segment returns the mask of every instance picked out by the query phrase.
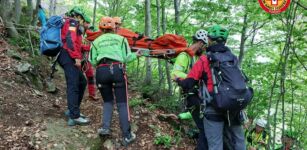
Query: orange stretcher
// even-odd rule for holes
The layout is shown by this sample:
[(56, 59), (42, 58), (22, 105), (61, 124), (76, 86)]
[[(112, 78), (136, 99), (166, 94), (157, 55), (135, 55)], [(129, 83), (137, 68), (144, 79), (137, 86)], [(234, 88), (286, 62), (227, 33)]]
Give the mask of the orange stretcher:
[[(159, 37), (155, 39), (154, 40), (125, 28), (120, 28), (116, 33), (126, 38), (132, 51), (137, 51), (139, 50), (145, 55), (143, 56), (154, 57), (165, 59), (176, 57), (179, 53), (184, 52), (186, 52), (191, 56), (195, 55), (191, 49), (187, 48), (188, 44), (184, 37), (178, 35), (172, 34), (166, 34)], [(87, 40), (92, 41), (93, 41), (98, 37), (103, 34), (101, 31), (94, 32), (88, 31), (86, 32), (87, 36)]]

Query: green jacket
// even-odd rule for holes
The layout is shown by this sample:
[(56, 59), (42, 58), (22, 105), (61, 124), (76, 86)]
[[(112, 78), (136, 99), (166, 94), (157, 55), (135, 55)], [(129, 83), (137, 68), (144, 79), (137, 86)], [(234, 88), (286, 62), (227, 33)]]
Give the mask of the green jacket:
[[(250, 131), (246, 131), (245, 135), (248, 149), (250, 147), (254, 147), (258, 149), (256, 150), (265, 150), (265, 146), (268, 144), (268, 140), (269, 138), (267, 132), (265, 130), (258, 134), (256, 132), (255, 127), (254, 129)], [(263, 145), (258, 142), (262, 141), (265, 142), (265, 145)]]
[(89, 60), (93, 66), (97, 66), (99, 61), (104, 58), (108, 58), (117, 61), (124, 63), (127, 63), (133, 61), (137, 57), (135, 53), (132, 53), (127, 41), (127, 39), (119, 35), (110, 33), (107, 33), (100, 36), (95, 40), (92, 43), (90, 53)]
[(196, 58), (191, 57), (188, 53), (184, 52), (180, 53), (176, 58), (176, 60), (174, 64), (173, 69), (171, 73), (171, 76), (174, 81), (175, 77), (182, 78), (186, 78), (189, 71), (190, 70), (193, 63), (198, 58), (194, 57)]

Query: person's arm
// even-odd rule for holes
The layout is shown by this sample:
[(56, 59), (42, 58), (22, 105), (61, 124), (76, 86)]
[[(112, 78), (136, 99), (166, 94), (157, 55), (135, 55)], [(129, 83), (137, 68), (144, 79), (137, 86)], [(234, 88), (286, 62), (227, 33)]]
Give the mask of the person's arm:
[[(260, 142), (259, 140), (259, 144), (263, 145), (261, 146), (266, 146), (268, 144), (268, 140), (269, 138), (267, 134), (266, 135)], [(264, 132), (266, 131), (262, 131)], [(263, 133), (263, 134), (264, 134), (265, 133)]]
[(190, 58), (188, 54), (186, 53), (180, 53), (177, 57), (173, 67), (173, 69), (171, 73), (171, 77), (173, 80), (177, 80), (175, 79), (178, 78), (185, 79), (187, 77), (187, 73), (186, 72), (189, 65), (189, 60)]
[(95, 67), (97, 66), (97, 50), (94, 44), (96, 42), (93, 42), (90, 50), (89, 57), (90, 58), (88, 58), (91, 64)]
[(126, 38), (124, 38), (123, 41), (122, 46), (121, 46), (124, 53), (125, 58), (124, 61), (125, 59), (124, 63), (128, 63), (136, 59), (137, 58), (137, 54), (136, 53), (132, 53), (130, 47)]
[(201, 78), (201, 77), (203, 70), (203, 65), (201, 60), (199, 59), (193, 66), (189, 73), (188, 72), (187, 78), (183, 80), (178, 79), (175, 81), (177, 81), (179, 86), (180, 86), (185, 90), (189, 90), (193, 88), (194, 88), (195, 85), (198, 84), (198, 83)]
[(89, 44), (82, 44), (81, 46), (82, 52), (89, 52), (90, 50), (91, 45)]
[(66, 21), (69, 21), (68, 32), (66, 32), (65, 39), (66, 43), (66, 47), (68, 51), (71, 58), (76, 59), (82, 59), (81, 48), (82, 41), (82, 37), (80, 33), (78, 33), (78, 26), (79, 26), (77, 21), (73, 19), (69, 19)]

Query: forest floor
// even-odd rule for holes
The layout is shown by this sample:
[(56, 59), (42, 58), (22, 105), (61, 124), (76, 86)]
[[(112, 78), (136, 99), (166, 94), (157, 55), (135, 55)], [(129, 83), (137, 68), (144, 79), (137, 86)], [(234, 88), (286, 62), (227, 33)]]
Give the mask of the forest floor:
[[(7, 55), (7, 51), (15, 48), (0, 40), (0, 134), (0, 149), (93, 149), (130, 149), (134, 150), (145, 149), (194, 149), (195, 141), (189, 138), (181, 131), (175, 129), (170, 123), (160, 120), (158, 116), (166, 112), (160, 109), (150, 109), (150, 101), (145, 101), (139, 105), (135, 106), (131, 108), (131, 118), (132, 130), (137, 134), (137, 140), (126, 148), (120, 145), (121, 137), (121, 133), (118, 120), (118, 115), (115, 108), (112, 125), (112, 135), (108, 138), (102, 138), (97, 135), (97, 129), (101, 126), (102, 98), (97, 102), (93, 102), (87, 99), (87, 91), (81, 108), (81, 112), (87, 115), (91, 120), (90, 126), (79, 126), (71, 127), (67, 126), (67, 118), (63, 115), (66, 108), (66, 88), (63, 76), (60, 71), (57, 71), (55, 81), (58, 91), (55, 95), (36, 88), (21, 75), (16, 72), (16, 66), (22, 62), (12, 58)], [(167, 137), (167, 135), (172, 137), (171, 141), (168, 146), (155, 144), (155, 139), (159, 141), (167, 140), (170, 138), (156, 138), (159, 137)], [(137, 92), (131, 92), (130, 97), (140, 97)], [(22, 57), (30, 57), (24, 52), (19, 52)], [(39, 70), (43, 71), (49, 67)]]

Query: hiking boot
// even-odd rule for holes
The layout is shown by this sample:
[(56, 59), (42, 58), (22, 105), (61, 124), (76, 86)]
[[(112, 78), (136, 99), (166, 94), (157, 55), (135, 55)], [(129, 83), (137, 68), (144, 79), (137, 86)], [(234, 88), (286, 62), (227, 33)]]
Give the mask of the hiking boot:
[(83, 125), (88, 125), (90, 123), (89, 119), (81, 117), (74, 119), (69, 118), (68, 121), (68, 126)]
[(88, 98), (90, 99), (88, 100), (94, 101), (98, 101), (100, 99), (98, 97), (91, 95), (90, 94)]
[(134, 140), (135, 142), (136, 136), (135, 134), (131, 132), (130, 137), (125, 137), (122, 142), (123, 147), (124, 146), (127, 146), (133, 142)]
[[(70, 111), (68, 110), (67, 109), (64, 113), (64, 114), (66, 117), (70, 117), (69, 114), (70, 116)], [(80, 112), (80, 117), (87, 119), (88, 119), (88, 117), (81, 113)]]
[(103, 128), (99, 128), (98, 130), (98, 134), (101, 136), (107, 136), (111, 135), (111, 133), (110, 129)]
[(185, 113), (181, 113), (178, 115), (179, 119), (184, 120), (188, 120), (192, 119), (192, 116), (190, 112), (183, 112)]

